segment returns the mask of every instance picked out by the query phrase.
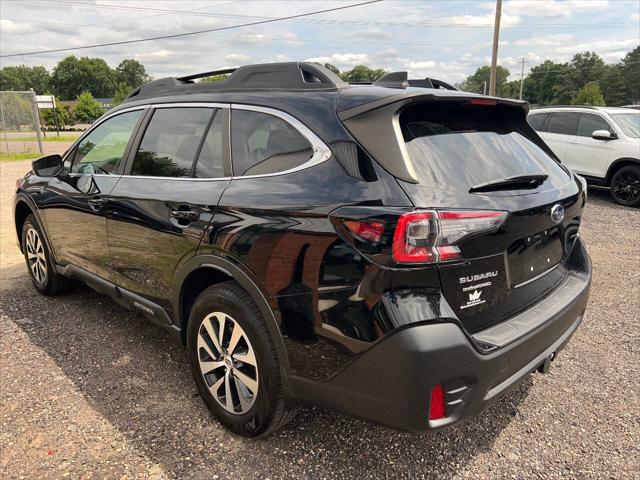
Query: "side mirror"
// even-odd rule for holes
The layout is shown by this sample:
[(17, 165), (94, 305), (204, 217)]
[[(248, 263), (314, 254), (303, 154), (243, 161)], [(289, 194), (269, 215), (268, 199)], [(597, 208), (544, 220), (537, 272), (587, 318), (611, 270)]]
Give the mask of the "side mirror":
[(60, 154), (53, 154), (37, 159), (32, 162), (32, 168), (36, 175), (43, 177), (54, 177), (62, 171), (63, 167), (63, 160)]
[(611, 140), (616, 138), (618, 137), (614, 134), (613, 134), (607, 130), (594, 130), (592, 134), (592, 138), (598, 140)]

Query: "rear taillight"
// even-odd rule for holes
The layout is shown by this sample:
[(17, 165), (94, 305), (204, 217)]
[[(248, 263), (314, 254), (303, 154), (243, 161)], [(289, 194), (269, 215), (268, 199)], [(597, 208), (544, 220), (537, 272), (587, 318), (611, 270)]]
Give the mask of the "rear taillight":
[(396, 261), (402, 263), (431, 263), (462, 259), (460, 249), (455, 245), (470, 236), (495, 230), (500, 227), (506, 218), (508, 212), (496, 211), (458, 210), (429, 210), (427, 211), (416, 211), (403, 214), (399, 219), (395, 228), (393, 246), (393, 256)]

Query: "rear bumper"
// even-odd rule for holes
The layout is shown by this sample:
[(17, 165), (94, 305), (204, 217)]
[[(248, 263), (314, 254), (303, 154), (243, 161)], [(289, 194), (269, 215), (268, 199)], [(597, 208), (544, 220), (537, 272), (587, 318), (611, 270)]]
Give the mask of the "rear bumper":
[[(456, 323), (433, 323), (410, 326), (389, 335), (328, 381), (317, 382), (300, 378), (290, 378), (290, 385), (294, 394), (298, 399), (330, 408), (403, 430), (421, 432), (446, 426), (482, 411), (563, 348), (581, 323), (588, 299), (591, 279), (591, 264), (582, 244), (578, 240), (574, 260), (581, 265), (576, 271), (572, 271), (561, 285), (550, 295), (532, 308), (497, 326), (478, 333), (477, 338), (469, 338)], [(436, 384), (444, 385), (447, 417), (432, 421), (428, 419), (430, 393)], [(500, 346), (490, 353), (481, 353), (475, 341), (488, 342)]]

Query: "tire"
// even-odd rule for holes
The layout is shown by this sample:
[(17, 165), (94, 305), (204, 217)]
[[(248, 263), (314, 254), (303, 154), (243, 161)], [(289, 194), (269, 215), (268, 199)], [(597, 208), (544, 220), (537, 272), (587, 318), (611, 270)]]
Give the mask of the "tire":
[(45, 295), (54, 295), (68, 291), (74, 285), (73, 281), (57, 273), (52, 262), (51, 255), (41, 230), (33, 214), (31, 214), (26, 217), (22, 227), (22, 242), (24, 255), (30, 277), (33, 284), (38, 291)]
[(640, 206), (640, 166), (630, 165), (622, 168), (617, 171), (612, 178), (610, 185), (610, 192), (613, 199), (621, 205), (635, 207)]
[[(224, 282), (205, 289), (196, 299), (190, 313), (187, 332), (187, 353), (194, 378), (200, 394), (208, 408), (223, 425), (236, 434), (247, 437), (255, 437), (267, 434), (282, 426), (296, 415), (297, 406), (285, 399), (278, 357), (274, 343), (264, 319), (252, 298), (234, 282)], [(220, 341), (221, 325), (224, 332)]]

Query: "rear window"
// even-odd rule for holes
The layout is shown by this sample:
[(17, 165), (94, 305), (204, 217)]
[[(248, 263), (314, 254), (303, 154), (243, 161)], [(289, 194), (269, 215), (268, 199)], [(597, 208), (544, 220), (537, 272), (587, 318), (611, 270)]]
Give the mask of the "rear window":
[(544, 122), (548, 116), (548, 114), (546, 113), (540, 113), (538, 114), (530, 114), (527, 119), (528, 122), (533, 129), (537, 131), (540, 131)]
[(529, 174), (547, 174), (552, 185), (557, 186), (565, 183), (569, 177), (565, 170), (541, 148), (528, 138), (519, 127), (524, 120), (515, 116), (506, 109), (498, 107), (458, 106), (432, 106), (417, 105), (406, 110), (400, 115), (400, 125), (408, 153), (420, 182), (442, 189), (468, 191), (470, 187), (499, 179)]

